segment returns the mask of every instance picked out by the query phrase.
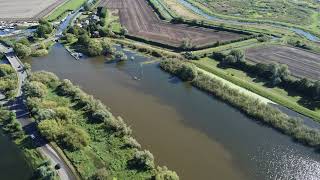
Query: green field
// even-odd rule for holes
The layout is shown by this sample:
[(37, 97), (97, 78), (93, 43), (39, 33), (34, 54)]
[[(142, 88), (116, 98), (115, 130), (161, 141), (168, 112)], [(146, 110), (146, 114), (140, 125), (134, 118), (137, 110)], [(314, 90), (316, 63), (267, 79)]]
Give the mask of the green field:
[(222, 69), (218, 67), (219, 62), (209, 58), (204, 58), (198, 61), (193, 61), (198, 67), (214, 74), (239, 86), (246, 88), (246, 89), (264, 97), (273, 101), (274, 102), (284, 106), (295, 111), (312, 118), (320, 123), (320, 113), (318, 109), (314, 111), (306, 108), (299, 104), (298, 101), (301, 100), (301, 97), (296, 95), (296, 96), (289, 95), (290, 93), (280, 88), (276, 87), (272, 88), (265, 86), (265, 82), (252, 77), (246, 73), (242, 71), (238, 70), (232, 68)]
[(259, 20), (268, 20), (272, 21), (289, 23), (299, 25), (310, 25), (310, 26), (315, 24), (319, 25), (319, 16), (317, 10), (319, 8), (319, 4), (317, 4), (313, 1), (309, 0), (300, 1), (290, 0), (274, 0), (270, 1), (266, 0), (258, 0), (254, 1), (250, 0), (214, 0), (216, 1), (208, 0), (190, 0), (198, 3), (206, 7), (210, 11), (219, 14), (237, 17), (243, 18), (247, 18)]
[(87, 1), (85, 0), (68, 0), (68, 1), (64, 3), (55, 9), (53, 12), (46, 16), (46, 19), (49, 21), (53, 21), (60, 20), (70, 11), (76, 10), (77, 9), (83, 4)]

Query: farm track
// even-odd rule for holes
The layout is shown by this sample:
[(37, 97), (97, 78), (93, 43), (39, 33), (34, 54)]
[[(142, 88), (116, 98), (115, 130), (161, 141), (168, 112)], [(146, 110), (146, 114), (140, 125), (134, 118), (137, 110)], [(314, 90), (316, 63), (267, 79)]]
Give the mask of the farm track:
[(296, 48), (285, 46), (265, 46), (261, 47), (255, 48), (250, 48), (246, 51), (246, 55), (249, 60), (256, 63), (267, 63), (276, 62), (282, 64), (287, 64), (290, 70), (294, 76), (310, 78), (316, 80), (320, 80), (320, 54), (313, 53)]
[(205, 46), (217, 42), (217, 41), (222, 42), (234, 40), (238, 39), (244, 36), (236, 33), (196, 27), (192, 27), (184, 24), (173, 24), (163, 21), (157, 16), (153, 10), (145, 0), (102, 0), (99, 6), (104, 6), (110, 9), (118, 9), (119, 11), (120, 23), (127, 28), (129, 34), (135, 36), (161, 43), (166, 44), (177, 47), (182, 45), (184, 40), (189, 40), (191, 44), (197, 47)]
[[(15, 13), (15, 12), (13, 9), (11, 13), (14, 14), (12, 17), (1, 17), (0, 15), (0, 21), (13, 22), (23, 22), (21, 21), (30, 22), (37, 21), (41, 18), (45, 16), (55, 9), (57, 7), (66, 1), (67, 0), (55, 0), (48, 6), (47, 6), (39, 11), (35, 14), (31, 11), (36, 11), (31, 7), (25, 8), (18, 5), (20, 4), (16, 4), (16, 7), (17, 11), (23, 11), (23, 13), (18, 16), (24, 16), (22, 17), (14, 17)], [(13, 4), (9, 5), (12, 6), (12, 5)], [(0, 4), (1, 6), (1, 1)]]

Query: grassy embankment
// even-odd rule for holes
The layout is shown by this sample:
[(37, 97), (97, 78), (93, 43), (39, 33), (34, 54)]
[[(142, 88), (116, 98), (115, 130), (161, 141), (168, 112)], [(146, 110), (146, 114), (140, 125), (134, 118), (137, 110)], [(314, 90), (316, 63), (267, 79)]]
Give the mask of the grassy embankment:
[(51, 22), (56, 21), (58, 21), (64, 18), (68, 13), (77, 9), (83, 5), (86, 1), (87, 0), (68, 0), (68, 1), (59, 6), (49, 14), (45, 17), (45, 19)]
[[(284, 26), (291, 28), (298, 28), (314, 34), (320, 37), (319, 26), (319, 15), (316, 9), (320, 8), (319, 4), (318, 6), (311, 5), (312, 7), (304, 5), (293, 4), (289, 5), (290, 1), (271, 1), (268, 3), (264, 4), (258, 1), (253, 3), (259, 3), (254, 5), (249, 4), (249, 1), (245, 1), (241, 3), (236, 4), (236, 1), (231, 0), (231, 1), (222, 0), (218, 1), (211, 1), (206, 6), (204, 0), (198, 0), (194, 1), (186, 0), (190, 3), (204, 12), (204, 13), (224, 19), (228, 19), (235, 20), (243, 22), (252, 22), (264, 24), (272, 24)], [(218, 8), (220, 3), (222, 3), (229, 7), (227, 11), (223, 11), (222, 8)], [(278, 3), (282, 3), (286, 4), (283, 8), (281, 4)], [(267, 12), (260, 10), (264, 8)], [(272, 8), (267, 8), (266, 6), (274, 7)], [(310, 9), (315, 8), (312, 10)], [(235, 15), (232, 14), (239, 14)]]
[(175, 75), (176, 75), (185, 81), (189, 81), (192, 85), (208, 93), (213, 95), (234, 107), (238, 109), (246, 115), (273, 127), (283, 133), (292, 137), (296, 140), (304, 144), (308, 145), (312, 147), (318, 148), (320, 144), (320, 131), (316, 129), (313, 129), (305, 125), (301, 120), (289, 117), (276, 108), (263, 102), (258, 99), (247, 94), (243, 93), (218, 79), (213, 76), (203, 73), (196, 68), (193, 64), (177, 60), (165, 60), (160, 63), (160, 67), (164, 70)]
[(209, 58), (204, 58), (198, 61), (193, 61), (194, 64), (198, 66), (198, 67), (216, 75), (233, 83), (249, 90), (257, 94), (273, 101), (274, 102), (284, 106), (292, 110), (302, 114), (311, 118), (319, 122), (320, 122), (320, 114), (318, 111), (314, 111), (306, 108), (299, 104), (298, 101), (302, 98), (299, 96), (292, 96), (286, 91), (280, 88), (276, 87), (271, 88), (266, 86), (265, 81), (257, 82), (256, 79), (250, 76), (246, 73), (242, 71), (230, 68), (222, 69), (218, 67), (219, 62)]
[(27, 103), (35, 120), (39, 123), (38, 127), (43, 135), (49, 140), (57, 143), (80, 174), (82, 178), (121, 179), (149, 179), (154, 178), (158, 180), (165, 179), (162, 177), (170, 177), (173, 179), (179, 179), (175, 173), (164, 168), (155, 167), (153, 155), (148, 150), (140, 151), (141, 146), (132, 136), (132, 130), (124, 122), (121, 117), (114, 117), (102, 103), (84, 92), (78, 87), (73, 85), (70, 81), (66, 80), (60, 81), (55, 75), (44, 72), (38, 72), (32, 74), (25, 88), (28, 99)]

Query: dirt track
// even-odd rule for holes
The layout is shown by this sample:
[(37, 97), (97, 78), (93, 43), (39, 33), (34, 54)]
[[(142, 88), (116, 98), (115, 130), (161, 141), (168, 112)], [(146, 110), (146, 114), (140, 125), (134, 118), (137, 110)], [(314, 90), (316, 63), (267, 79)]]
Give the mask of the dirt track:
[(190, 40), (192, 44), (198, 47), (203, 46), (214, 43), (218, 41), (222, 42), (227, 41), (234, 40), (244, 36), (239, 34), (230, 32), (213, 30), (209, 29), (192, 27), (186, 25), (180, 24), (173, 24), (160, 20), (153, 10), (148, 4), (145, 0), (103, 0), (99, 6), (105, 6), (111, 9), (119, 9), (120, 23), (128, 29), (130, 35), (136, 36), (162, 43), (167, 44), (174, 46), (180, 46), (184, 40)]
[(62, 3), (66, 1), (67, 0), (0, 0), (0, 21), (18, 22), (19, 21), (35, 21), (51, 12), (51, 11)]
[(300, 49), (286, 46), (263, 46), (265, 47), (251, 48), (246, 51), (246, 55), (249, 60), (255, 62), (260, 63), (258, 62), (265, 63), (276, 62), (282, 64), (287, 64), (292, 74), (298, 77), (305, 77), (317, 80), (320, 80), (320, 54), (317, 54)]

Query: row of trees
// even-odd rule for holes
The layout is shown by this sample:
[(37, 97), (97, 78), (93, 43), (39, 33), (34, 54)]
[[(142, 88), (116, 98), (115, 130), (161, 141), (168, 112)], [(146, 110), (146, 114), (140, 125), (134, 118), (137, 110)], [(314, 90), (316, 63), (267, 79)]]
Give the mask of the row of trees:
[(263, 63), (259, 63), (255, 64), (247, 63), (245, 59), (245, 54), (243, 50), (232, 50), (227, 54), (217, 53), (213, 53), (212, 57), (217, 60), (221, 61), (224, 66), (231, 66), (245, 71), (246, 72), (252, 73), (268, 81), (270, 85), (275, 86), (279, 86), (284, 88), (288, 90), (294, 90), (300, 93), (305, 97), (312, 98), (310, 99), (320, 100), (320, 81), (313, 81), (309, 79), (305, 78), (296, 78), (292, 76), (290, 71), (287, 65), (283, 64), (279, 64), (274, 62), (267, 64)]

